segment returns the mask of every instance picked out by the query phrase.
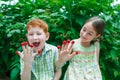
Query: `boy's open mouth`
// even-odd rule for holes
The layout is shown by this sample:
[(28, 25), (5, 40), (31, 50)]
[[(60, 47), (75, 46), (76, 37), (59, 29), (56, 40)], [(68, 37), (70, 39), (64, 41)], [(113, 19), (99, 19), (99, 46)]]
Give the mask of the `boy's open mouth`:
[(40, 44), (40, 42), (35, 42), (32, 44), (36, 47), (38, 47)]

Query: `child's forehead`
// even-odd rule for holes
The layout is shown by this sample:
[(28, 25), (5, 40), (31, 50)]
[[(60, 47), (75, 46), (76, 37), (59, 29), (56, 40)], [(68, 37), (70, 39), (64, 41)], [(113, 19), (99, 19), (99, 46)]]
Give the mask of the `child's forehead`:
[(38, 26), (31, 26), (28, 28), (28, 32), (30, 30), (43, 30), (43, 28)]
[(87, 29), (89, 32), (94, 33), (96, 32), (91, 22), (86, 23), (83, 27), (83, 29)]
[(90, 22), (86, 23), (83, 25), (83, 28), (89, 29), (93, 29), (92, 23)]
[(94, 22), (90, 21), (88, 22), (87, 22), (83, 25), (92, 26), (92, 23)]

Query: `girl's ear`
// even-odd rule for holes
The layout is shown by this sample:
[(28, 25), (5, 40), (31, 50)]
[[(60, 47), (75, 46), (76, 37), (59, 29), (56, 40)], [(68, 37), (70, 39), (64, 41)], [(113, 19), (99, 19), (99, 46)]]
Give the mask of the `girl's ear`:
[(50, 33), (48, 31), (46, 34), (46, 40), (48, 40), (50, 35)]
[(95, 38), (97, 39), (98, 38), (102, 35), (100, 34), (98, 34)]

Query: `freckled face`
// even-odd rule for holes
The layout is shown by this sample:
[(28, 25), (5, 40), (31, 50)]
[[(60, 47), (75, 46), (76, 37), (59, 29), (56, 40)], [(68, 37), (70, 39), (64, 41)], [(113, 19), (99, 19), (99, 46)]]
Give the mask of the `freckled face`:
[(42, 50), (42, 49), (44, 46), (46, 40), (48, 40), (49, 36), (47, 33), (46, 35), (42, 28), (38, 27), (33, 27), (35, 28), (32, 27), (28, 30), (27, 37), (29, 44), (33, 44), (35, 46), (33, 48), (35, 51)]
[(96, 38), (97, 35), (95, 34), (97, 34), (96, 31), (95, 32), (93, 25), (92, 27), (92, 22), (87, 22), (89, 23), (86, 23), (83, 27), (80, 32), (80, 37), (82, 42), (90, 42), (95, 38)]

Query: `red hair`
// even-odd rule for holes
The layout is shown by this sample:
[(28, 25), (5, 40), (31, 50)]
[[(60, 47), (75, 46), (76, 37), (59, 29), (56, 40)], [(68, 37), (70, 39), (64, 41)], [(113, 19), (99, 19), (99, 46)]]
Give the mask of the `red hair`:
[(38, 27), (42, 28), (45, 33), (49, 32), (48, 31), (48, 25), (46, 24), (47, 23), (40, 19), (34, 19), (30, 21), (29, 21), (26, 26), (27, 31), (32, 27), (33, 28), (34, 27)]

